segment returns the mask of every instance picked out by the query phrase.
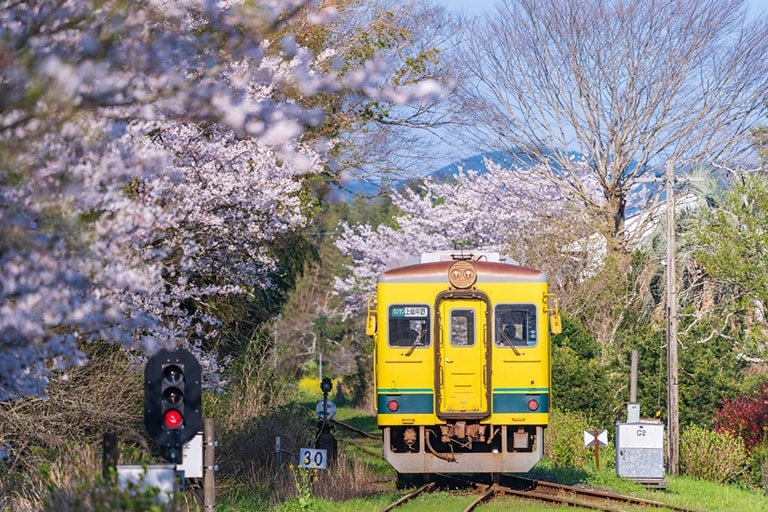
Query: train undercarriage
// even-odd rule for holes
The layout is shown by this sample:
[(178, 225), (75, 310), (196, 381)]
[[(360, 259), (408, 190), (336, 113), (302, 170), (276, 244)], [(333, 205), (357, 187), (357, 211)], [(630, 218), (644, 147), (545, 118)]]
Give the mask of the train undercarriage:
[(423, 425), (383, 427), (385, 459), (400, 473), (411, 474), (436, 473), (488, 473), (527, 472), (543, 457), (543, 426), (490, 425), (464, 421), (456, 421), (447, 424), (430, 426)]

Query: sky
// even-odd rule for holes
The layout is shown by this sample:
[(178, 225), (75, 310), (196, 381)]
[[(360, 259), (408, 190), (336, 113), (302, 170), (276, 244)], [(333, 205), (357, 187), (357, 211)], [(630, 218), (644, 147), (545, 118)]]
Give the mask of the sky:
[[(496, 2), (496, 0), (434, 0), (437, 4), (441, 3), (455, 10), (464, 12), (471, 15), (478, 14), (491, 10)], [(755, 16), (759, 14), (768, 12), (768, 5), (765, 0), (746, 0), (747, 7), (750, 14)]]
[[(479, 15), (488, 12), (492, 12), (498, 0), (432, 0), (433, 3), (445, 5), (450, 8), (468, 15)], [(765, 0), (744, 0), (747, 7), (747, 12), (750, 17), (756, 17), (762, 13), (768, 20), (768, 2)], [(463, 156), (468, 157), (473, 156), (477, 152), (468, 147)], [(445, 162), (444, 165), (448, 165), (453, 162)]]

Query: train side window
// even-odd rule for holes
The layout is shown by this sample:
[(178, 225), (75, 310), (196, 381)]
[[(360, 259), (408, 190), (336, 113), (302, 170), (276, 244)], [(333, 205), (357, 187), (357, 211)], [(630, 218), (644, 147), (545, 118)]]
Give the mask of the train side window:
[(475, 312), (470, 309), (452, 309), (450, 315), (450, 342), (451, 346), (473, 346), (475, 343)]
[(509, 347), (510, 343), (514, 346), (534, 346), (537, 342), (537, 329), (536, 306), (532, 304), (499, 304), (495, 307), (494, 314), (494, 337), (496, 345), (500, 347)]
[(388, 330), (388, 342), (390, 347), (425, 347), (430, 345), (430, 334), (429, 307), (424, 305), (393, 305), (389, 307)]

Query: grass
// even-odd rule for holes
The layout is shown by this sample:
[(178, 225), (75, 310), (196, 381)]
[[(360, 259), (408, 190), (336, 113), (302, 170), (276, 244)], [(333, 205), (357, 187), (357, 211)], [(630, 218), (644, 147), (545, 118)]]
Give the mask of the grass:
[[(668, 480), (669, 486), (667, 490), (642, 491), (636, 494), (644, 498), (708, 512), (756, 512), (768, 510), (768, 501), (765, 496), (757, 492), (711, 483), (692, 480), (685, 477), (676, 477)], [(305, 508), (298, 508), (296, 502), (288, 502), (274, 509), (278, 512), (291, 512), (295, 510), (309, 510), (317, 512), (361, 512), (381, 510), (401, 496), (400, 492), (391, 491), (369, 496), (356, 498), (337, 502), (314, 497)], [(421, 496), (397, 509), (403, 512), (444, 512), (448, 510), (462, 510), (476, 498), (471, 495), (457, 495), (446, 492), (437, 492)], [(479, 511), (490, 511), (513, 510), (523, 512), (550, 512), (554, 510), (564, 510), (577, 511), (585, 509), (562, 505), (545, 504), (514, 497), (496, 498), (475, 509)], [(226, 511), (268, 510), (255, 508), (250, 503), (242, 503), (242, 507), (233, 508), (225, 507), (216, 509)], [(654, 509), (662, 512), (667, 509)]]
[(683, 477), (668, 478), (668, 489), (663, 491), (651, 491), (650, 496), (660, 496), (654, 499), (662, 500), (683, 506), (713, 512), (768, 511), (768, 498), (765, 494), (753, 489), (747, 489), (734, 485), (725, 485)]
[[(298, 511), (337, 512), (378, 511), (405, 494), (396, 487), (396, 472), (381, 458), (382, 444), (374, 416), (366, 412), (340, 405), (336, 419), (377, 437), (365, 437), (339, 426), (334, 427), (333, 432), (338, 442), (338, 463), (326, 471), (310, 470), (295, 467), (296, 461), (286, 456), (279, 469), (264, 464), (245, 449), (251, 444), (267, 446), (263, 443), (236, 440), (237, 450), (219, 451), (249, 462), (233, 468), (226, 477), (219, 475), (216, 484), (217, 510), (227, 512), (264, 511), (291, 512)], [(529, 476), (569, 484), (580, 484), (708, 512), (768, 511), (768, 499), (762, 491), (735, 485), (725, 485), (684, 477), (667, 477), (667, 490), (646, 489), (637, 483), (616, 476), (611, 448), (606, 448), (600, 457), (602, 469), (597, 472), (591, 462), (580, 469), (560, 469), (542, 461)], [(59, 504), (75, 504), (84, 499), (92, 501), (98, 492), (96, 481), (83, 478), (84, 474), (100, 474), (100, 453), (97, 446), (89, 446), (89, 451), (79, 446), (62, 454), (57, 461), (46, 466), (46, 478), (40, 481), (59, 489), (47, 499), (58, 510), (84, 510), (77, 507), (66, 509)], [(444, 512), (450, 510), (462, 510), (477, 497), (467, 492), (463, 494), (437, 492), (423, 496), (397, 509), (404, 511)], [(577, 508), (544, 504), (512, 497), (496, 498), (476, 509), (482, 511), (517, 510), (524, 512), (549, 512), (553, 510), (581, 510)], [(306, 412), (304, 408), (314, 411), (318, 399), (323, 398), (319, 392), (302, 393), (300, 412)], [(294, 431), (314, 431), (314, 421), (303, 414)], [(0, 463), (0, 490), (9, 485), (13, 473)], [(12, 507), (13, 510), (33, 512), (42, 509), (30, 503), (26, 508)], [(273, 419), (285, 430), (284, 416), (277, 416)], [(200, 510), (193, 502), (178, 510)], [(0, 491), (0, 511), (5, 497)], [(131, 508), (109, 508), (113, 510), (136, 510)], [(21, 499), (10, 502), (19, 505)], [(285, 414), (295, 412), (295, 407)]]
[[(685, 477), (667, 477), (668, 488), (664, 490), (649, 490), (633, 482), (628, 482), (618, 485), (620, 492), (630, 494), (647, 499), (709, 512), (751, 512), (768, 511), (768, 497), (756, 491), (696, 480)], [(298, 510), (305, 510), (319, 512), (355, 512), (378, 511), (402, 496), (403, 492), (392, 490), (341, 501), (335, 501), (314, 497), (302, 508), (296, 501), (289, 501), (275, 508), (275, 512), (290, 512)], [(477, 497), (469, 494), (458, 495), (442, 491), (423, 495), (397, 509), (404, 512), (444, 512), (448, 510), (461, 510), (470, 504)], [(562, 505), (545, 504), (514, 497), (504, 497), (495, 499), (478, 507), (477, 511), (491, 511), (512, 510), (524, 512), (550, 512), (554, 510), (562, 510), (579, 511), (584, 509)], [(259, 508), (244, 500), (242, 503), (216, 507), (223, 511), (267, 510), (269, 508)], [(588, 486), (597, 483), (611, 483), (615, 477), (608, 474), (594, 475), (583, 483)], [(661, 512), (667, 509), (655, 509)]]
[[(381, 440), (364, 438), (338, 426), (333, 432), (339, 443), (340, 461), (355, 460), (356, 468), (346, 475), (327, 477), (325, 485), (356, 486), (357, 494), (338, 501), (320, 495), (333, 496), (315, 487), (303, 493), (297, 488), (297, 497), (273, 507), (267, 507), (241, 497), (238, 501), (222, 499), (218, 511), (274, 510), (278, 512), (308, 511), (325, 512), (351, 512), (380, 510), (404, 494), (395, 487), (396, 474), (386, 462), (375, 455), (381, 453)], [(604, 467), (599, 472), (593, 467), (578, 470), (553, 468), (545, 462), (540, 463), (530, 477), (556, 481), (568, 484), (580, 484), (637, 496), (642, 498), (709, 512), (768, 511), (768, 498), (758, 490), (697, 480), (685, 476), (675, 477), (667, 476), (667, 489), (648, 489), (633, 481), (618, 477), (614, 469), (610, 450), (600, 457)], [(405, 511), (443, 512), (447, 510), (461, 510), (475, 500), (475, 495), (438, 492), (421, 496), (397, 509)], [(479, 511), (518, 510), (524, 512), (550, 512), (554, 510), (583, 510), (579, 508), (544, 504), (513, 497), (496, 498), (478, 507)], [(343, 406), (338, 408), (336, 419), (364, 431), (378, 435), (375, 417), (365, 412)], [(319, 395), (307, 396), (307, 406), (313, 410)]]

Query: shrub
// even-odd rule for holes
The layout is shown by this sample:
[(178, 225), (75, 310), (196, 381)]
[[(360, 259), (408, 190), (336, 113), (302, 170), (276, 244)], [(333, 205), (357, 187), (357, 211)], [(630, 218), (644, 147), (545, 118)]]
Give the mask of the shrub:
[[(172, 504), (157, 500), (158, 490), (150, 488), (142, 490), (137, 486), (129, 486), (125, 490), (117, 488), (114, 478), (106, 479), (102, 476), (101, 448), (93, 443), (78, 443), (68, 441), (57, 447), (44, 449), (33, 447), (27, 461), (35, 460), (37, 464), (34, 472), (24, 472), (0, 468), (0, 510), (10, 510), (22, 512), (50, 512), (141, 511), (158, 512), (173, 511), (177, 512), (198, 510), (193, 496), (179, 492)], [(143, 461), (134, 459), (139, 453), (134, 447), (121, 445), (119, 455), (120, 463), (147, 463), (146, 455)]]
[(768, 493), (768, 444), (764, 444), (757, 447), (750, 453), (749, 460), (748, 476), (747, 479), (749, 484), (759, 487), (765, 492)]
[(725, 483), (733, 480), (746, 469), (748, 461), (748, 454), (743, 440), (729, 432), (720, 432), (691, 425), (683, 431), (680, 440), (680, 460), (681, 472), (692, 477), (720, 483)]
[(142, 374), (132, 363), (131, 354), (117, 346), (94, 342), (83, 347), (89, 358), (88, 364), (55, 374), (49, 383), (47, 400), (36, 397), (26, 397), (14, 402), (0, 402), (0, 448), (3, 452), (0, 462), (0, 510), (39, 511), (49, 502), (50, 507), (65, 510), (66, 492), (75, 491), (90, 477), (90, 471), (100, 472), (101, 456), (97, 449), (104, 433), (114, 432), (126, 447), (140, 447), (146, 452), (147, 445), (143, 437), (142, 414)]
[(554, 409), (550, 415), (550, 424), (545, 433), (545, 455), (555, 468), (586, 468), (590, 461), (592, 452), (584, 448), (583, 439), (583, 431), (590, 428), (589, 422), (583, 414), (575, 412), (564, 412)]
[(750, 452), (765, 442), (766, 438), (766, 430), (768, 423), (768, 382), (763, 382), (753, 394), (738, 397), (734, 399), (725, 398), (716, 418), (716, 427), (719, 432), (729, 432), (743, 439), (745, 446)]

